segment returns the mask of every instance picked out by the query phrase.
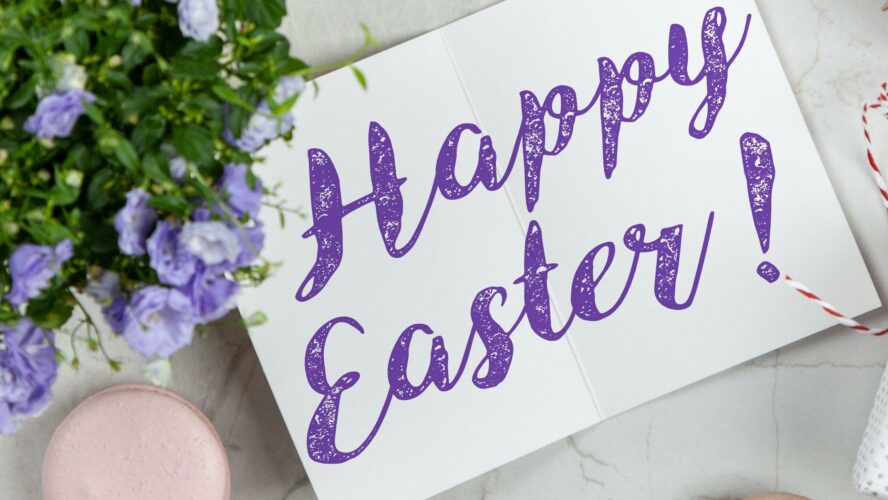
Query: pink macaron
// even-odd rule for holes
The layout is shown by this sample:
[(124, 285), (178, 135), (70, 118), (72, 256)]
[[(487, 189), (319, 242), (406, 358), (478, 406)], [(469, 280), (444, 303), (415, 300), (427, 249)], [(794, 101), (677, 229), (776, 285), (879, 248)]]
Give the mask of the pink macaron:
[(87, 399), (71, 412), (55, 431), (45, 455), (43, 467), (43, 493), (46, 500), (162, 499), (229, 500), (230, 475), (227, 457), (221, 441), (212, 424), (200, 410), (181, 397), (167, 390), (145, 385), (120, 385), (100, 392)]

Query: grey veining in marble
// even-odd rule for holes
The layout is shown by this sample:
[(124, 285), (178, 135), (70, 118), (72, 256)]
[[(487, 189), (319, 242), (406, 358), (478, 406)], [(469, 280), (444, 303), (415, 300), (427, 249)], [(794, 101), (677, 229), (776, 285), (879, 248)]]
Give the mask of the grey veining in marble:
[[(888, 339), (873, 339), (834, 329), (728, 371), (616, 417), (467, 482), (439, 496), (443, 499), (601, 498), (628, 499), (731, 499), (768, 491), (787, 490), (819, 499), (859, 499), (851, 484), (851, 469), (882, 369), (888, 356)], [(864, 163), (859, 119), (861, 102), (872, 97), (888, 75), (888, 13), (880, 13), (878, 0), (765, 0), (758, 4), (883, 301), (888, 297), (888, 217), (880, 206)], [(222, 325), (175, 356), (173, 388), (200, 406), (216, 425), (230, 456), (234, 499), (306, 499), (315, 497), (285, 428), (249, 340), (241, 330)], [(289, 0), (290, 15), (283, 26), (297, 53), (315, 65), (337, 62), (361, 44), (360, 22), (366, 23), (386, 48), (490, 5), (496, 0)], [(0, 498), (40, 499), (40, 468), (43, 452), (55, 426), (80, 400), (109, 385), (141, 380), (139, 359), (128, 354), (125, 370), (116, 376), (100, 363), (85, 362), (79, 374), (65, 367), (58, 382), (55, 401), (39, 420), (30, 422), (13, 438), (0, 439)], [(888, 325), (888, 313), (871, 313), (865, 320)], [(112, 350), (124, 354), (126, 349), (112, 341)]]

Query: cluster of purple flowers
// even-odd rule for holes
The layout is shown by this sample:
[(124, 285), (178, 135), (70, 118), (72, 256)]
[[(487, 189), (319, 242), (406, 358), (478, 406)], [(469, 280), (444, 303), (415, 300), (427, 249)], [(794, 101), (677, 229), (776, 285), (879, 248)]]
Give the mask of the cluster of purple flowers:
[(46, 407), (50, 400), (52, 386), (57, 374), (57, 363), (54, 353), (52, 333), (36, 326), (28, 319), (20, 319), (15, 327), (0, 326), (3, 341), (0, 347), (0, 434), (11, 434), (19, 428), (15, 417), (24, 416), (36, 416)]
[[(35, 326), (28, 318), (21, 318), (14, 326), (0, 325), (0, 411), (0, 434), (10, 434), (17, 430), (16, 416), (34, 416), (40, 413), (49, 402), (52, 385), (57, 375), (57, 364), (54, 354), (53, 333)], [(64, 240), (53, 247), (29, 244), (22, 245), (10, 256), (9, 266), (13, 289), (4, 297), (12, 304), (19, 307), (48, 287), (65, 262), (73, 256), (73, 246), (70, 240)]]
[(127, 193), (127, 202), (115, 217), (119, 248), (126, 255), (147, 255), (151, 266), (162, 285), (145, 286), (137, 290), (129, 298), (122, 296), (116, 277), (105, 276), (87, 290), (105, 304), (103, 311), (113, 330), (125, 338), (132, 348), (146, 357), (170, 355), (191, 341), (195, 325), (211, 322), (223, 316), (233, 308), (240, 285), (229, 277), (231, 272), (248, 265), (257, 257), (263, 245), (264, 237), (261, 224), (256, 221), (246, 225), (243, 220), (255, 221), (261, 204), (262, 186), (258, 177), (251, 187), (247, 177), (247, 166), (239, 164), (228, 164), (217, 186), (224, 201), (216, 207), (195, 209), (190, 221), (157, 220), (157, 215), (147, 202), (149, 196), (138, 188)]
[[(224, 139), (231, 145), (248, 152), (252, 152), (262, 147), (269, 141), (291, 130), (294, 125), (294, 116), (290, 113), (285, 114), (281, 119), (277, 119), (273, 114), (267, 100), (262, 100), (256, 108), (256, 112), (250, 118), (247, 124), (242, 131), (240, 137), (235, 137), (227, 127), (224, 132)], [(303, 78), (298, 76), (282, 77), (275, 89), (273, 97), (275, 103), (279, 105), (289, 100), (302, 91), (305, 82)]]
[[(149, 284), (121, 280), (121, 276), (107, 269), (90, 277), (84, 291), (98, 301), (111, 328), (142, 356), (165, 358), (191, 342), (195, 327), (219, 319), (233, 308), (240, 286), (233, 275), (255, 261), (264, 244), (263, 226), (258, 221), (263, 189), (260, 180), (249, 175), (249, 166), (229, 163), (214, 188), (222, 201), (200, 205), (186, 221), (154, 211), (149, 202), (152, 196), (138, 187), (127, 192), (125, 204), (113, 217), (120, 253), (147, 262), (158, 278)], [(13, 250), (7, 262), (12, 287), (0, 295), (22, 318), (0, 326), (0, 435), (15, 432), (18, 417), (36, 415), (48, 404), (58, 368), (53, 332), (39, 327), (46, 326), (37, 316), (27, 317), (29, 301), (70, 286), (66, 280), (83, 270), (83, 257), (70, 239), (52, 245), (22, 244)], [(91, 103), (105, 107), (107, 96), (97, 96), (89, 91), (87, 68), (78, 64), (74, 54), (48, 54), (52, 75), (36, 91), (41, 99), (22, 127), (49, 148), (59, 139), (70, 138), (82, 116), (94, 110)], [(305, 86), (302, 77), (283, 77), (270, 97), (256, 104), (256, 110), (236, 138), (226, 125), (221, 137), (230, 145), (250, 154), (293, 128), (293, 115), (275, 116), (276, 106), (292, 102)], [(219, 0), (165, 0), (176, 5), (179, 29), (185, 37), (201, 42), (210, 41), (220, 29)], [(171, 177), (178, 183), (184, 183), (190, 166), (169, 143), (161, 146), (168, 159)], [(108, 60), (109, 67), (120, 63), (119, 55)], [(134, 7), (140, 8), (145, 0), (129, 0)], [(84, 173), (75, 170), (76, 180), (78, 187)], [(80, 256), (66, 266), (76, 253)]]

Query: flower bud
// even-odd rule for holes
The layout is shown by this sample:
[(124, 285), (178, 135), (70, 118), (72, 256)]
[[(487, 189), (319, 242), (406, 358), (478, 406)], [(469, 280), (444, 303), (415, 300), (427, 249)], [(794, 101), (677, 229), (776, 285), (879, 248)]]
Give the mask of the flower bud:
[(77, 188), (81, 187), (84, 175), (81, 171), (77, 170), (71, 170), (66, 173), (64, 179), (65, 183), (73, 187)]
[(55, 91), (65, 91), (75, 89), (83, 90), (87, 81), (87, 77), (85, 69), (76, 63), (76, 60), (72, 54), (64, 54), (55, 58), (53, 62), (53, 74), (55, 78)]

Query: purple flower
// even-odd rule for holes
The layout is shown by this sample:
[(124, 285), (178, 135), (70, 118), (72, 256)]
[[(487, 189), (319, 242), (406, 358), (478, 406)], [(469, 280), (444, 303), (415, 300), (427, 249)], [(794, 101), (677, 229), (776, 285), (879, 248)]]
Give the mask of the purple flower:
[(121, 288), (119, 276), (117, 273), (110, 271), (102, 271), (97, 280), (89, 277), (85, 291), (88, 294), (101, 304), (106, 304), (111, 302), (119, 296)]
[(254, 177), (254, 188), (250, 187), (247, 181), (247, 175), (248, 169), (246, 165), (240, 164), (227, 164), (224, 168), (224, 173), (220, 181), (221, 189), (227, 197), (227, 205), (237, 216), (249, 215), (251, 219), (255, 219), (261, 207), (262, 189), (262, 185), (261, 181), (258, 177)]
[(236, 262), (241, 250), (240, 242), (234, 231), (220, 221), (204, 221), (200, 222), (190, 222), (186, 223), (179, 237), (182, 244), (188, 251), (199, 258), (206, 264), (210, 265)]
[(264, 244), (264, 236), (263, 227), (259, 222), (253, 226), (245, 227), (241, 230), (235, 230), (241, 246), (241, 251), (234, 265), (238, 268), (244, 267), (250, 264), (259, 256)]
[[(263, 100), (259, 104), (255, 113), (251, 116), (249, 121), (242, 131), (240, 137), (235, 138), (227, 125), (223, 133), (223, 138), (231, 145), (248, 152), (252, 152), (262, 147), (265, 143), (290, 130), (294, 124), (293, 116), (289, 111), (279, 121), (273, 114), (267, 101)], [(283, 77), (275, 88), (274, 99), (277, 104), (282, 104), (301, 91), (304, 86), (304, 78), (298, 77)]]
[(174, 156), (169, 159), (169, 170), (172, 178), (177, 182), (181, 183), (184, 179), (187, 168), (187, 163), (185, 159), (179, 156)]
[(279, 124), (277, 119), (273, 115), (266, 101), (262, 101), (258, 107), (256, 112), (251, 116), (246, 126), (242, 129), (240, 137), (235, 137), (227, 125), (223, 132), (223, 138), (231, 145), (247, 152), (253, 152), (263, 146), (266, 142), (275, 138), (281, 133), (285, 132), (292, 127), (292, 119), (287, 127), (286, 116)]
[(114, 226), (118, 233), (118, 244), (122, 252), (127, 255), (136, 256), (144, 255), (146, 251), (145, 245), (146, 239), (156, 219), (156, 213), (147, 204), (149, 197), (141, 188), (135, 188), (126, 194), (127, 201), (124, 207), (119, 210), (114, 219)]
[(160, 221), (151, 236), (147, 241), (147, 251), (150, 257), (150, 265), (156, 272), (160, 281), (168, 285), (179, 286), (187, 284), (194, 274), (197, 258), (186, 250), (179, 240), (181, 228), (166, 221)]
[(219, 14), (218, 7), (215, 0), (179, 0), (178, 7), (179, 27), (182, 34), (198, 41), (205, 42), (219, 29)]
[(28, 118), (24, 126), (25, 130), (35, 135), (39, 138), (66, 137), (70, 134), (77, 120), (85, 111), (82, 101), (94, 102), (96, 98), (92, 93), (78, 89), (71, 89), (66, 91), (49, 94), (41, 99), (34, 114)]
[(157, 356), (166, 357), (171, 355), (182, 347), (189, 344), (192, 340), (195, 322), (191, 304), (188, 298), (178, 290), (155, 286), (147, 286), (134, 293), (131, 303), (124, 309), (121, 334), (134, 350), (147, 357)]
[(170, 175), (175, 181), (181, 183), (187, 170), (187, 163), (185, 159), (178, 155), (173, 147), (167, 143), (161, 146), (162, 151), (167, 154)]
[(298, 93), (301, 93), (304, 87), (305, 81), (301, 76), (286, 76), (281, 78), (275, 89), (274, 98), (277, 104), (282, 104)]
[(4, 348), (0, 349), (0, 434), (11, 434), (19, 428), (15, 418), (21, 416), (36, 416), (47, 406), (51, 397), (51, 387), (57, 375), (57, 362), (54, 355), (53, 333), (35, 326), (27, 317), (19, 320), (15, 328), (8, 326), (0, 326)]
[(124, 330), (126, 326), (126, 316), (128, 305), (126, 301), (122, 296), (118, 296), (108, 305), (103, 308), (102, 312), (112, 331), (120, 335)]
[(229, 312), (236, 305), (236, 297), (240, 289), (239, 284), (226, 278), (209, 267), (201, 265), (191, 282), (181, 289), (189, 298), (198, 323), (207, 323), (220, 318)]
[(16, 249), (9, 259), (9, 268), (12, 279), (12, 289), (5, 297), (12, 305), (19, 306), (39, 295), (41, 291), (48, 287), (50, 282), (60, 269), (63, 263), (73, 256), (73, 246), (71, 241), (66, 239), (54, 247), (29, 244), (23, 244)]

